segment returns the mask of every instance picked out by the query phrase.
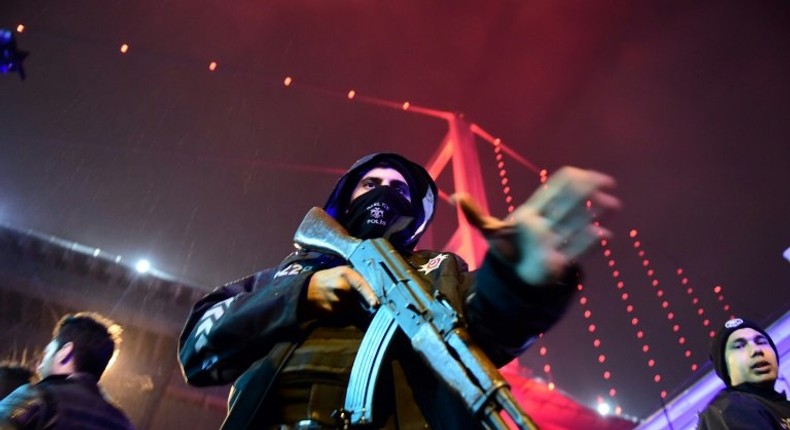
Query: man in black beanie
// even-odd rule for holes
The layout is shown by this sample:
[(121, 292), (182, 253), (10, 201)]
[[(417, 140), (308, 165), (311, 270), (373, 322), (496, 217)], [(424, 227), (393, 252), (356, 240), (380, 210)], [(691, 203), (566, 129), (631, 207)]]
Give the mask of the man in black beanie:
[(778, 377), (779, 358), (777, 348), (768, 333), (755, 322), (744, 319), (737, 318), (727, 321), (714, 338), (711, 345), (710, 356), (716, 373), (726, 385), (699, 415), (698, 430), (729, 430), (768, 429), (785, 430), (790, 429), (790, 404), (783, 393), (779, 393), (773, 388)]

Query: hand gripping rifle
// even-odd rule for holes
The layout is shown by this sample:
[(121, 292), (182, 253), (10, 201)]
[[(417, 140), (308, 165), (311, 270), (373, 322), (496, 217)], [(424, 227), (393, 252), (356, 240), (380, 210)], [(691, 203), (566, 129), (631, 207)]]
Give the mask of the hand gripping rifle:
[(430, 288), (414, 271), (385, 238), (362, 240), (349, 236), (346, 230), (320, 208), (314, 207), (308, 213), (297, 230), (294, 239), (300, 246), (329, 252), (342, 256), (363, 276), (375, 292), (381, 304), (365, 334), (351, 370), (350, 380), (341, 419), (344, 426), (371, 423), (375, 387), (381, 366), (394, 333), (399, 328), (407, 335), (413, 348), (447, 386), (459, 396), (473, 415), (480, 418), (487, 429), (509, 429), (508, 425), (500, 414), (505, 413), (519, 429), (537, 430), (537, 426), (522, 410), (513, 397), (505, 380), (483, 352), (472, 341), (462, 320), (440, 293), (432, 293)]

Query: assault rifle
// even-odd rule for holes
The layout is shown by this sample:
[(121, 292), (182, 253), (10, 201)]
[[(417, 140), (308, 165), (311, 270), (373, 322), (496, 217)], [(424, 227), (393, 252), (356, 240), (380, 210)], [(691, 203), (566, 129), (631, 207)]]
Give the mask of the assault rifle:
[(380, 369), (393, 336), (399, 327), (409, 339), (413, 348), (447, 386), (461, 398), (473, 415), (480, 418), (487, 429), (509, 429), (508, 423), (502, 416), (506, 414), (519, 429), (537, 430), (537, 426), (522, 410), (514, 398), (507, 383), (485, 354), (472, 341), (462, 320), (440, 293), (431, 291), (430, 287), (421, 279), (385, 238), (362, 240), (349, 236), (346, 230), (320, 208), (314, 207), (309, 211), (295, 234), (294, 241), (301, 246), (333, 253), (343, 257), (367, 280), (381, 302), (365, 335), (352, 367), (349, 385), (341, 418), (345, 427), (372, 422), (374, 392)]

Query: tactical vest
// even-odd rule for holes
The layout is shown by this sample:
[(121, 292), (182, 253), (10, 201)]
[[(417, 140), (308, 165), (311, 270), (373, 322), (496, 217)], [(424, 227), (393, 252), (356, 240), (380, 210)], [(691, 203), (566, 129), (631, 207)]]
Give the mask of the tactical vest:
[[(272, 412), (277, 415), (274, 423), (294, 423), (303, 420), (312, 420), (330, 428), (338, 426), (337, 412), (343, 407), (351, 369), (364, 334), (355, 326), (342, 327), (317, 327), (293, 353), (282, 369), (275, 384), (272, 399)], [(426, 428), (425, 421), (420, 413), (398, 362), (390, 360), (384, 368), (376, 385), (376, 401), (374, 409), (374, 427), (388, 430)]]

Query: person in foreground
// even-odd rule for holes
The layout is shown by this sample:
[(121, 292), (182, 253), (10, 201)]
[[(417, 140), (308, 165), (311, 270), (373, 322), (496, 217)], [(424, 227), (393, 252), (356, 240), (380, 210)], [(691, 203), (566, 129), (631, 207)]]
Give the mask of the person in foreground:
[(710, 356), (716, 373), (726, 385), (706, 407), (700, 414), (697, 429), (702, 430), (745, 430), (749, 429), (782, 430), (790, 429), (790, 405), (784, 393), (777, 392), (774, 387), (778, 376), (779, 359), (777, 349), (773, 341), (766, 331), (753, 321), (737, 318), (727, 321), (714, 338), (711, 345)]
[(41, 380), (36, 383), (21, 386), (0, 402), (0, 429), (23, 430), (43, 429), (62, 430), (114, 430), (133, 429), (132, 424), (123, 412), (107, 400), (97, 385), (120, 340), (120, 328), (98, 314), (90, 313), (66, 314), (56, 325), (51, 342), (46, 346), (38, 371)]
[[(619, 201), (606, 190), (614, 186), (613, 178), (597, 172), (567, 167), (562, 169), (504, 221), (482, 213), (468, 196), (455, 197), (470, 222), (488, 239), (489, 249), (479, 270), (469, 271), (465, 262), (453, 253), (413, 249), (433, 218), (438, 194), (436, 184), (424, 168), (397, 154), (381, 153), (362, 157), (339, 179), (323, 209), (353, 236), (360, 239), (385, 237), (432, 290), (441, 294), (462, 317), (474, 342), (496, 366), (504, 365), (523, 352), (538, 335), (548, 330), (562, 315), (572, 299), (578, 280), (575, 259), (609, 232), (594, 226), (588, 204), (601, 213), (619, 207)], [(179, 339), (179, 359), (187, 382), (199, 386), (234, 383), (223, 429), (318, 429), (343, 427), (337, 417), (342, 408), (352, 365), (372, 316), (365, 308), (375, 308), (380, 303), (367, 281), (342, 258), (332, 254), (299, 247), (278, 265), (217, 288), (195, 305)], [(387, 366), (376, 384), (375, 408), (370, 428), (403, 429), (477, 429), (483, 426), (415, 353), (405, 336), (399, 332), (388, 353)]]

